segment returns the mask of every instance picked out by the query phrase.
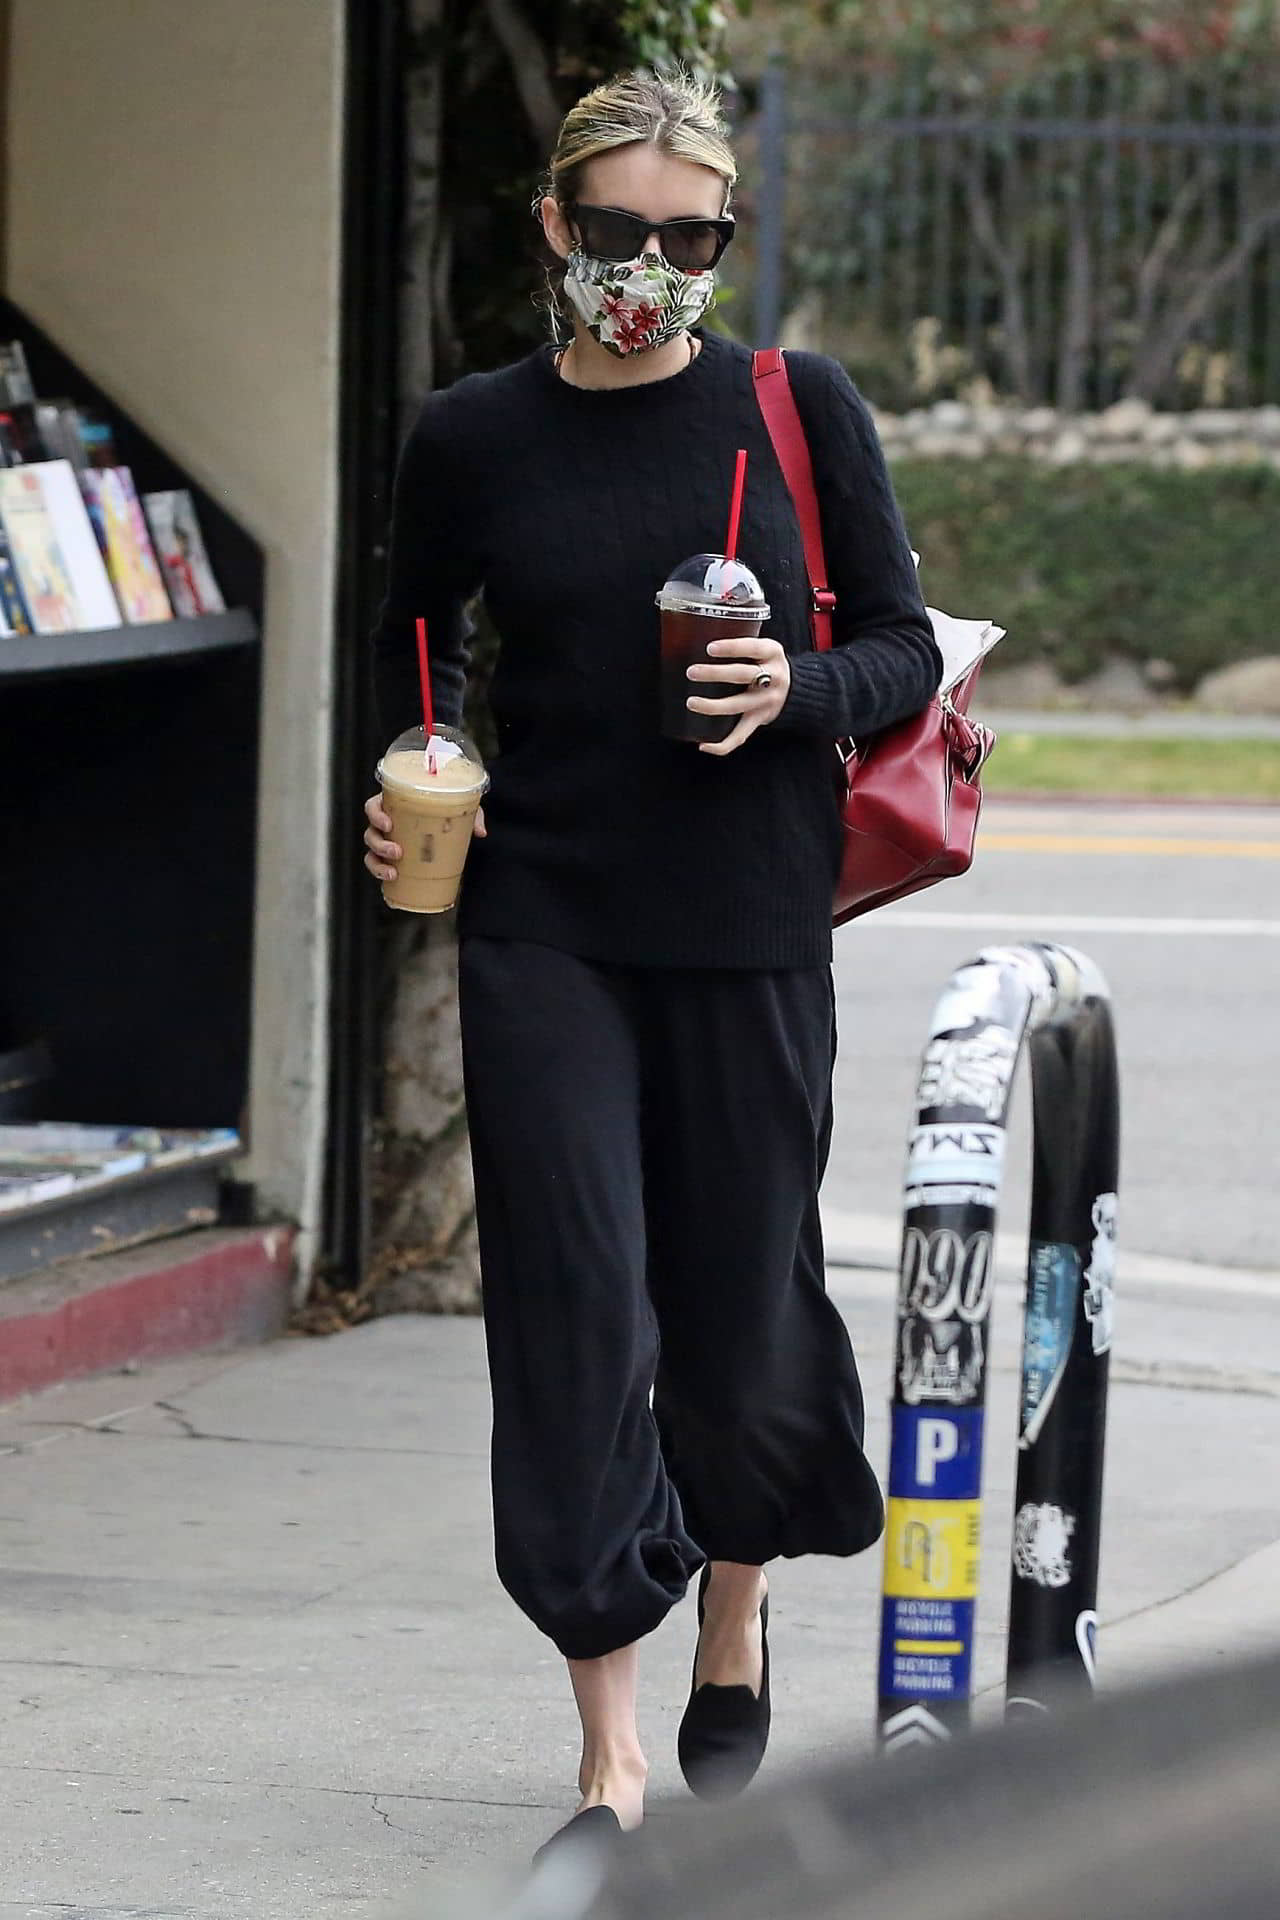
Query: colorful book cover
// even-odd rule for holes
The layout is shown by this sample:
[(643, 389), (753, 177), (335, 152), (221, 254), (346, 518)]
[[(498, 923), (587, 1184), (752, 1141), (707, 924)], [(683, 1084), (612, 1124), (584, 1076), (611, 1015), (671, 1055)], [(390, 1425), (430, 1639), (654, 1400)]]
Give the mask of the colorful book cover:
[(175, 611), (182, 617), (225, 611), (225, 603), (212, 573), (191, 494), (186, 490), (146, 493), (144, 505)]
[(106, 418), (86, 406), (75, 407), (75, 428), (82, 449), (83, 463), (94, 468), (108, 468), (120, 465), (112, 426)]
[(172, 611), (129, 468), (83, 469), (78, 478), (99, 545), (105, 555), (110, 578), (124, 619), (132, 624), (170, 620)]
[(120, 613), (73, 468), (67, 460), (47, 462), (27, 471), (39, 474), (48, 511), (71, 579), (78, 610), (77, 627), (86, 631), (120, 626)]
[(100, 476), (96, 470), (85, 467), (77, 470), (77, 478), (90, 522), (100, 552), (110, 571), (108, 534), (105, 509), (99, 482)]
[(0, 515), (10, 546), (13, 564), (34, 629), (39, 635), (73, 631), (81, 624), (74, 587), (45, 498), (39, 467), (20, 466), (0, 469)]
[(14, 567), (7, 534), (0, 525), (0, 616), (3, 620), (5, 633), (27, 635), (32, 632), (32, 624)]

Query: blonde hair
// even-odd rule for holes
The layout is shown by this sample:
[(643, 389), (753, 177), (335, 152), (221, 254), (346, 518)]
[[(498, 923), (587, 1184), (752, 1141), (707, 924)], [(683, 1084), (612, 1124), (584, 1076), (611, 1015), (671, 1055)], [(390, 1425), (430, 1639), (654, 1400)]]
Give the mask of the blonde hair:
[[(737, 173), (718, 88), (685, 68), (657, 72), (641, 69), (617, 76), (597, 86), (570, 109), (562, 122), (548, 171), (534, 198), (535, 213), (543, 197), (553, 196), (563, 209), (575, 198), (584, 169), (591, 160), (615, 149), (643, 142), (718, 173), (724, 182), (723, 212), (727, 212)], [(548, 303), (554, 321), (562, 312), (559, 298), (564, 263), (556, 261), (546, 264)]]

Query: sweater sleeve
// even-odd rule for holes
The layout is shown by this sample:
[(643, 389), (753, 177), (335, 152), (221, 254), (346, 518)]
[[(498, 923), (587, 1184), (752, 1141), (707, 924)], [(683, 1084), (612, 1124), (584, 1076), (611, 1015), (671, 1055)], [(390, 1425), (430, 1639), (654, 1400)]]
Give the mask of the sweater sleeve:
[(865, 737), (923, 709), (937, 689), (942, 664), (919, 587), (905, 530), (870, 411), (842, 366), (825, 356), (791, 351), (786, 363), (809, 445), (819, 503), (830, 586), (836, 596), (831, 650), (792, 656), (789, 697), (773, 726), (784, 731), (821, 734), (834, 738)]
[(446, 725), (460, 725), (473, 626), (465, 609), (482, 582), (462, 503), (456, 437), (447, 389), (427, 397), (400, 455), (393, 492), (386, 594), (370, 640), (374, 703), (381, 735), (386, 741), (422, 720), (417, 657), (416, 621), (426, 617), (434, 716)]

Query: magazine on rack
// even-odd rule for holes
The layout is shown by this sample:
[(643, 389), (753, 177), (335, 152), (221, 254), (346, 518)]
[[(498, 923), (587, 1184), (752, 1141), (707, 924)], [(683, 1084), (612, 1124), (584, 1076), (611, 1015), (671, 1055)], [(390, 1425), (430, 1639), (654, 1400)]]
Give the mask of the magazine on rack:
[(130, 624), (171, 620), (172, 610), (129, 468), (85, 468), (79, 473), (79, 482), (122, 614)]
[(172, 1169), (236, 1151), (241, 1143), (237, 1131), (227, 1128), (194, 1129), (88, 1125), (65, 1122), (0, 1123), (0, 1209), (7, 1211), (95, 1189), (138, 1172)]
[[(39, 485), (60, 553), (71, 582), (75, 611), (74, 627), (85, 630), (119, 627), (121, 616), (79, 486), (75, 471), (68, 460), (52, 460), (0, 477), (0, 485), (34, 481)], [(19, 574), (22, 578), (22, 561), (18, 555)]]
[(145, 493), (144, 505), (175, 612), (184, 617), (225, 611), (225, 603), (212, 572), (190, 491), (184, 489)]
[(41, 635), (75, 630), (80, 621), (74, 586), (59, 543), (37, 467), (21, 466), (0, 470), (0, 515), (9, 544), (14, 570), (35, 631)]
[(29, 1171), (11, 1172), (0, 1169), (0, 1213), (66, 1195), (74, 1189), (76, 1182), (74, 1174), (66, 1171), (35, 1172)]
[(15, 571), (7, 535), (0, 524), (0, 635), (29, 635), (32, 631), (31, 621)]
[(35, 396), (24, 348), (20, 340), (0, 343), (0, 401), (5, 405), (22, 405), (34, 402)]

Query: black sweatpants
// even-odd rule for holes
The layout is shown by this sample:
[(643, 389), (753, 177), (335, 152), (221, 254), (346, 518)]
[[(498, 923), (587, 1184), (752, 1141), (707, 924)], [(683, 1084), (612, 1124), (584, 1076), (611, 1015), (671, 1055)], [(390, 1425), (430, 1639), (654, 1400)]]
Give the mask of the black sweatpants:
[(461, 946), (460, 1003), (493, 1406), (492, 1475), (498, 1576), (515, 1601), (567, 1657), (598, 1657), (656, 1627), (705, 1558), (762, 1564), (779, 1555), (857, 1553), (878, 1539), (884, 1519), (879, 1488), (862, 1451), (864, 1403), (847, 1331), (825, 1289), (817, 1194), (830, 1143), (834, 1007), (829, 969), (763, 971), (643, 969), (601, 964), (533, 943), (470, 936)]

